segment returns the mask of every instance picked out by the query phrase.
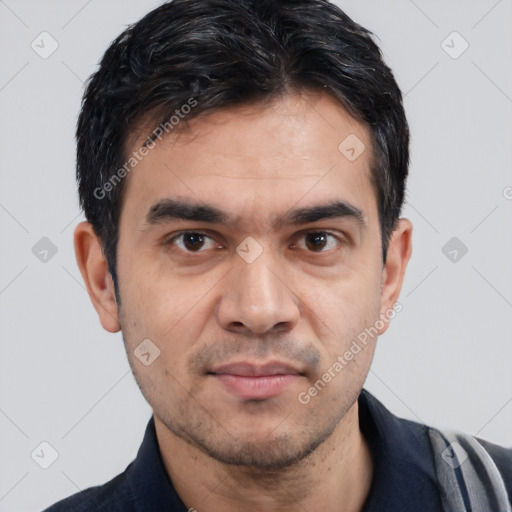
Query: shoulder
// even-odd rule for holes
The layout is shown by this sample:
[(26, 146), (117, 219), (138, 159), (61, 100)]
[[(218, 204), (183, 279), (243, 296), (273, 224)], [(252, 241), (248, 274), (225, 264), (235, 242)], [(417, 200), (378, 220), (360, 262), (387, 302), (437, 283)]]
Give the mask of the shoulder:
[(153, 415), (148, 422), (142, 443), (139, 448), (136, 458), (127, 466), (124, 472), (102, 485), (91, 487), (64, 499), (47, 508), (44, 512), (155, 512), (176, 510), (182, 511), (186, 509), (174, 489), (164, 466), (159, 449)]
[(436, 470), (444, 501), (448, 509), (456, 509), (464, 506), (471, 510), (475, 507), (484, 505), (485, 510), (497, 510), (510, 511), (512, 503), (512, 450), (478, 438), (472, 434), (451, 430), (445, 430), (429, 427), (429, 435), (434, 453)]
[(133, 510), (128, 485), (127, 487), (125, 471), (104, 484), (88, 488), (61, 500), (47, 508), (42, 512), (67, 512), (71, 511), (76, 512), (129, 512)]
[[(408, 478), (407, 488), (413, 488), (418, 481), (417, 489), (429, 483), (431, 491), (438, 495), (442, 503), (441, 508), (447, 510), (494, 510), (511, 511), (512, 493), (512, 448), (506, 448), (463, 432), (438, 428), (395, 416), (390, 412), (371, 394), (365, 392), (360, 395), (360, 427), (373, 445), (374, 450), (387, 467), (400, 468), (400, 482), (396, 482), (396, 488), (404, 491), (403, 479)], [(389, 482), (390, 470), (385, 475)]]
[(475, 438), (484, 448), (490, 456), (501, 474), (509, 495), (512, 498), (512, 447), (508, 448), (501, 446), (479, 438)]

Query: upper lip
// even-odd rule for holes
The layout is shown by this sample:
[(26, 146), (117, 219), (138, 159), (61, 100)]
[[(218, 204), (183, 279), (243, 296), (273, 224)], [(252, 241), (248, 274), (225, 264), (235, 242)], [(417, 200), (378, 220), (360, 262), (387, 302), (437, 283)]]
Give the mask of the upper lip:
[(218, 366), (208, 373), (217, 374), (225, 374), (238, 376), (257, 377), (263, 376), (286, 375), (295, 374), (300, 376), (301, 372), (295, 368), (285, 363), (275, 362), (271, 362), (264, 364), (257, 364), (245, 362), (239, 362)]

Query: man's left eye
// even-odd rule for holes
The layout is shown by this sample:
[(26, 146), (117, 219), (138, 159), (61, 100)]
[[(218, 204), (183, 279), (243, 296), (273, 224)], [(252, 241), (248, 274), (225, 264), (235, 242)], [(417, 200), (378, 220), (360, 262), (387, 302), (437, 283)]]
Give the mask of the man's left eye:
[(305, 248), (310, 251), (315, 252), (325, 252), (332, 249), (336, 248), (340, 243), (337, 237), (327, 232), (315, 232), (305, 233), (302, 237), (300, 245), (300, 248)]

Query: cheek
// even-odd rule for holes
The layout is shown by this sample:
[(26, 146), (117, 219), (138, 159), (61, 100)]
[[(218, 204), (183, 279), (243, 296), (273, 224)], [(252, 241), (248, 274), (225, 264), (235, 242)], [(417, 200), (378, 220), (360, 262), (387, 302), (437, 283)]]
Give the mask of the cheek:
[(128, 350), (133, 352), (143, 339), (150, 339), (158, 348), (160, 354), (154, 364), (161, 372), (167, 371), (176, 377), (183, 372), (184, 360), (198, 341), (211, 315), (212, 308), (209, 290), (213, 292), (215, 283), (204, 279), (185, 279), (172, 276), (163, 269), (144, 272), (140, 268), (127, 279), (124, 275), (127, 285), (122, 292), (123, 305), (120, 318), (123, 335)]
[(150, 262), (145, 262), (142, 256), (138, 262), (133, 262), (125, 273), (119, 275), (120, 280), (125, 286), (121, 288), (123, 305), (125, 306), (127, 320), (133, 325), (133, 320), (136, 319), (138, 332), (145, 330), (155, 336), (163, 336), (191, 308), (190, 303), (193, 287), (186, 288), (185, 283), (180, 284), (178, 280), (171, 278), (163, 267)]
[(172, 315), (179, 314), (179, 307), (176, 303), (177, 290), (164, 287), (162, 282), (149, 273), (140, 278), (132, 275), (126, 280), (127, 285), (122, 296), (124, 327), (129, 328), (129, 334), (151, 338), (160, 338), (168, 328), (172, 327)]
[(375, 267), (368, 267), (365, 269), (353, 269), (337, 279), (331, 279), (327, 281), (320, 281), (316, 279), (307, 279), (303, 275), (300, 296), (304, 305), (304, 313), (309, 314), (319, 326), (323, 325), (325, 331), (343, 339), (358, 334), (359, 330), (363, 329), (374, 323), (378, 318), (380, 306), (380, 275)]

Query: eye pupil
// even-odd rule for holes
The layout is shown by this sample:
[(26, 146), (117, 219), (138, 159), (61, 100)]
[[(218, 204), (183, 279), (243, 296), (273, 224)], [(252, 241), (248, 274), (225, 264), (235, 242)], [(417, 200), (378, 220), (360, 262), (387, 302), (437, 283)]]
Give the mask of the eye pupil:
[(327, 237), (325, 233), (311, 233), (306, 235), (306, 243), (307, 247), (311, 250), (316, 251), (320, 250), (324, 248), (327, 242)]
[(183, 241), (184, 245), (188, 250), (192, 251), (200, 249), (204, 242), (204, 236), (199, 233), (187, 233), (183, 235)]

